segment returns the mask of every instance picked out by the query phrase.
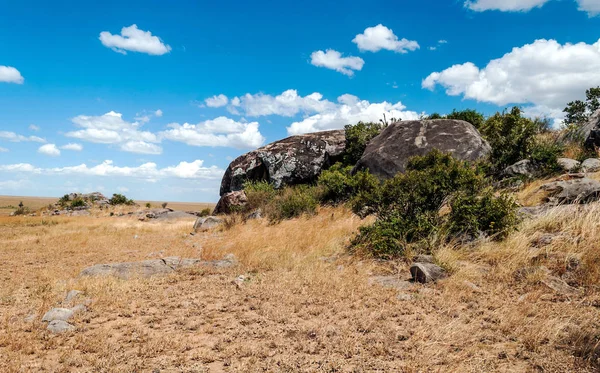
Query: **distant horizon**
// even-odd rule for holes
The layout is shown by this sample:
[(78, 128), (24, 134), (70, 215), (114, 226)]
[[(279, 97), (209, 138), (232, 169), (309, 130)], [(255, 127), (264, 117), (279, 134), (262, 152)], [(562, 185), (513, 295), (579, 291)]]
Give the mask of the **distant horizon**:
[(0, 194), (57, 195), (70, 191), (115, 191), (139, 200), (218, 201), (220, 181), (229, 163), (239, 155), (290, 135), (334, 129), (361, 121), (378, 121), (382, 118), (418, 119), (421, 115), (474, 108), (487, 116), (514, 105), (522, 106), (527, 117), (544, 116), (560, 125), (566, 103), (584, 98), (586, 89), (600, 85), (600, 0), (549, 0), (517, 1), (491, 0), (364, 2), (350, 0), (345, 3), (309, 0), (302, 2), (160, 2), (107, 0), (101, 3), (51, 3), (36, 0), (3, 4), (0, 20)]

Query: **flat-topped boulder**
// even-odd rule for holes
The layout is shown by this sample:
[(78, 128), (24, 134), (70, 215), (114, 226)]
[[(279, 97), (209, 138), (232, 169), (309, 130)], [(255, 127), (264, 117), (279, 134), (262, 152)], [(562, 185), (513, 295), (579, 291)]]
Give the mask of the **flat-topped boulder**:
[(333, 130), (289, 137), (272, 143), (236, 158), (228, 167), (222, 180), (220, 191), (221, 196), (234, 191), (242, 191), (245, 181), (267, 181), (271, 183), (277, 188), (287, 185), (292, 185), (308, 183), (315, 180), (322, 171), (341, 159), (345, 148), (345, 130)]
[(409, 159), (414, 156), (423, 156), (434, 149), (447, 153), (460, 160), (475, 161), (485, 157), (490, 153), (491, 148), (474, 126), (465, 121), (446, 119), (433, 120), (402, 121), (391, 124), (369, 142), (363, 155), (353, 170), (356, 171), (367, 169), (373, 174), (381, 179), (393, 178), (398, 173), (404, 173)]

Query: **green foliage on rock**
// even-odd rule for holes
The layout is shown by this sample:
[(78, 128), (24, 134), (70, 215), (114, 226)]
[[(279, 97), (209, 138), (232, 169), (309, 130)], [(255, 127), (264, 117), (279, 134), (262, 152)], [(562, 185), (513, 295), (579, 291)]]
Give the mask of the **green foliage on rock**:
[(75, 198), (72, 202), (71, 200), (70, 207), (73, 208), (82, 207), (86, 206), (86, 202), (83, 199), (79, 198)]
[(112, 205), (132, 205), (136, 203), (131, 199), (129, 199), (125, 196), (121, 194), (113, 194), (113, 196), (109, 199), (109, 203)]
[(588, 120), (590, 115), (600, 109), (600, 87), (586, 89), (586, 100), (584, 101), (578, 100), (569, 102), (563, 112), (566, 113), (564, 122), (568, 125), (573, 125), (577, 126), (582, 124)]
[(248, 201), (242, 212), (250, 212), (258, 209), (262, 210), (264, 215), (273, 223), (279, 222), (283, 220), (298, 217), (304, 214), (314, 214), (319, 204), (319, 191), (315, 186), (307, 185), (289, 186), (282, 189), (275, 189), (273, 185), (265, 181), (245, 183), (244, 189)]
[(429, 120), (438, 119), (447, 119), (462, 120), (471, 123), (474, 127), (478, 129), (482, 126), (485, 121), (485, 118), (483, 114), (475, 110), (471, 109), (467, 109), (459, 111), (455, 109), (451, 113), (446, 115), (442, 115), (438, 113), (434, 113), (426, 117), (425, 119), (431, 119)]
[(355, 165), (362, 156), (369, 141), (380, 133), (385, 125), (381, 123), (368, 122), (366, 123), (361, 121), (354, 125), (346, 125), (345, 127), (346, 145), (343, 160), (344, 165), (351, 166)]
[[(478, 168), (465, 162), (454, 159), (451, 155), (434, 150), (422, 157), (415, 157), (410, 160), (406, 172), (384, 182), (377, 190), (371, 191), (368, 196), (354, 199), (354, 211), (369, 209), (376, 214), (377, 220), (373, 225), (362, 227), (353, 241), (353, 248), (367, 251), (378, 257), (388, 258), (403, 254), (408, 245), (421, 244), (428, 247), (427, 241), (437, 236), (462, 237), (484, 234), (499, 237), (514, 229), (517, 220), (515, 203), (507, 196), (495, 196), (487, 186), (484, 173)], [(439, 211), (446, 205), (452, 211), (448, 214), (443, 214)]]

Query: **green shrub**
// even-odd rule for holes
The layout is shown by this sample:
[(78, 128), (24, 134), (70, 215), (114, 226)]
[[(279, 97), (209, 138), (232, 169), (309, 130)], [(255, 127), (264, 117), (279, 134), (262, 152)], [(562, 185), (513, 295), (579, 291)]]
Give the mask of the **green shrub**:
[[(450, 155), (434, 150), (422, 157), (414, 157), (409, 161), (406, 172), (386, 181), (380, 187), (370, 190), (368, 195), (354, 198), (354, 211), (369, 209), (376, 214), (377, 220), (373, 225), (360, 228), (359, 233), (352, 242), (353, 248), (365, 250), (376, 256), (386, 258), (402, 255), (409, 245), (418, 245), (430, 248), (436, 237), (452, 237), (468, 235), (476, 235), (480, 233), (501, 237), (515, 227), (517, 220), (514, 201), (505, 196), (495, 197), (490, 189), (486, 189), (485, 175), (479, 168), (462, 161), (456, 160)], [(449, 206), (452, 211), (448, 214), (440, 214), (442, 206)]]
[(329, 169), (322, 172), (318, 179), (317, 184), (319, 188), (319, 199), (322, 203), (335, 204), (343, 203), (349, 201), (358, 195), (366, 193), (378, 187), (379, 181), (367, 171), (360, 171), (353, 175), (351, 174), (352, 166), (344, 166), (339, 163), (333, 166)]
[(343, 160), (344, 165), (350, 166), (354, 166), (362, 156), (369, 141), (380, 133), (385, 125), (381, 123), (376, 123), (370, 122), (366, 123), (361, 121), (354, 125), (346, 125), (345, 127), (346, 145)]
[(112, 194), (114, 195), (110, 198), (109, 203), (112, 205), (133, 205), (135, 202), (132, 200), (121, 194)]
[(152, 207), (151, 203), (147, 202), (145, 205), (146, 208), (150, 209)]
[(542, 175), (548, 175), (559, 172), (562, 170), (558, 163), (558, 159), (564, 151), (564, 146), (559, 142), (552, 138), (546, 138), (538, 136), (535, 140), (531, 147), (529, 159), (537, 165)]
[(467, 109), (460, 111), (454, 109), (451, 113), (445, 116), (446, 119), (450, 119), (461, 120), (471, 123), (475, 128), (480, 129), (485, 121), (483, 114), (471, 109)]
[(319, 204), (318, 197), (318, 189), (312, 186), (302, 185), (291, 187), (286, 187), (271, 200), (265, 207), (265, 214), (271, 222), (279, 222), (283, 220), (295, 218), (305, 214), (311, 215), (315, 213)]
[(62, 207), (64, 208), (65, 207), (70, 203), (70, 199), (68, 194), (66, 194), (60, 198), (57, 203)]
[(271, 202), (277, 196), (279, 192), (275, 189), (273, 185), (266, 181), (249, 181), (244, 184), (244, 191), (246, 195), (248, 201), (246, 207), (246, 211), (251, 211), (255, 210), (259, 208), (263, 208)]
[(200, 211), (200, 217), (203, 217), (211, 215), (212, 211), (210, 208), (206, 208)]
[(14, 216), (26, 215), (31, 213), (31, 209), (25, 206), (21, 206), (18, 208), (13, 212)]
[(72, 201), (71, 200), (70, 207), (73, 208), (82, 207), (86, 206), (86, 204), (84, 200), (80, 198), (77, 198)]

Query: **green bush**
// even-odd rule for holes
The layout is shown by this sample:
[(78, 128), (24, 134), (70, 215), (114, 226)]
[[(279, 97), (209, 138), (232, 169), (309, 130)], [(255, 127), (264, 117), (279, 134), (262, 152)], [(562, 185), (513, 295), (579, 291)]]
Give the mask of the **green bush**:
[(249, 181), (244, 184), (244, 191), (246, 195), (248, 201), (246, 207), (246, 211), (252, 211), (261, 208), (263, 208), (271, 202), (277, 196), (279, 192), (275, 189), (273, 185), (266, 181)]
[(150, 209), (152, 206), (150, 202), (147, 202), (145, 205), (146, 208)]
[(319, 199), (322, 203), (335, 204), (343, 203), (349, 201), (358, 195), (366, 193), (378, 187), (379, 181), (367, 171), (360, 171), (353, 175), (351, 174), (352, 166), (344, 166), (339, 163), (333, 166), (329, 169), (322, 172), (318, 179), (317, 184), (319, 188)]
[(133, 205), (135, 202), (132, 200), (121, 194), (112, 194), (114, 195), (110, 198), (109, 203), (112, 205)]
[(558, 165), (558, 159), (564, 150), (564, 146), (559, 142), (552, 138), (544, 138), (538, 136), (533, 143), (530, 152), (529, 159), (535, 163), (539, 169), (540, 173), (543, 175), (548, 175), (559, 172), (563, 169)]
[(84, 200), (80, 198), (77, 198), (72, 201), (71, 200), (70, 207), (73, 208), (82, 207), (86, 206), (86, 204)]
[[(485, 174), (478, 168), (465, 162), (454, 159), (451, 155), (434, 150), (422, 157), (414, 157), (409, 161), (406, 173), (397, 175), (363, 197), (354, 199), (354, 211), (368, 209), (376, 214), (377, 220), (373, 225), (360, 228), (359, 233), (352, 242), (353, 248), (365, 250), (376, 256), (386, 258), (402, 255), (409, 245), (422, 245), (428, 249), (436, 237), (453, 237), (483, 233), (497, 237), (501, 237), (515, 227), (517, 220), (514, 201), (506, 196), (495, 197), (490, 189), (486, 189)], [(451, 213), (443, 215), (439, 212), (444, 205), (450, 207)]]
[(471, 109), (467, 109), (460, 111), (454, 109), (451, 113), (443, 116), (438, 113), (434, 113), (426, 117), (426, 119), (449, 119), (462, 120), (471, 123), (474, 127), (478, 129), (482, 127), (483, 123), (485, 122), (485, 118), (483, 114)]
[(60, 198), (57, 203), (62, 207), (64, 208), (65, 207), (70, 203), (70, 199), (68, 194), (66, 194)]
[(318, 189), (312, 186), (302, 185), (285, 188), (272, 199), (265, 207), (265, 214), (271, 222), (279, 222), (283, 220), (295, 218), (305, 214), (311, 215), (316, 213), (317, 208), (319, 204), (318, 197)]
[(381, 123), (376, 123), (370, 122), (366, 123), (361, 121), (354, 125), (346, 125), (345, 127), (346, 145), (343, 160), (344, 165), (350, 166), (354, 166), (362, 156), (369, 141), (380, 133), (385, 125)]
[(206, 208), (200, 211), (200, 217), (205, 217), (211, 215), (212, 211), (210, 208)]

